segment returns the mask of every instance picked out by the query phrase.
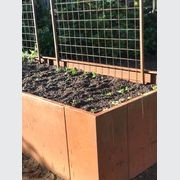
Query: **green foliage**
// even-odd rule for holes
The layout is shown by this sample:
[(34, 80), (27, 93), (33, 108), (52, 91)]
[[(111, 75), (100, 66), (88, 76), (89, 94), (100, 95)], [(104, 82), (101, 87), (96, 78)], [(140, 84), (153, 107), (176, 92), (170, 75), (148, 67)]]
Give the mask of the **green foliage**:
[(97, 74), (94, 72), (92, 72), (92, 78), (96, 78)]
[(76, 68), (65, 68), (65, 69), (67, 73), (72, 75), (73, 76), (77, 75), (78, 72)]
[(119, 104), (119, 101), (112, 101), (111, 104), (112, 105), (114, 106)]
[(106, 93), (108, 94), (104, 94), (107, 96), (111, 96), (113, 94), (110, 92)]
[(88, 101), (92, 101), (94, 99), (91, 97), (86, 100)]
[(124, 87), (116, 92), (119, 92), (117, 93), (123, 94), (128, 91), (128, 87), (126, 87), (128, 86)]
[(56, 72), (59, 73), (64, 72), (64, 68), (60, 67), (56, 67)]
[(97, 111), (95, 109), (91, 109), (90, 112), (95, 113)]
[(156, 90), (157, 89), (157, 85), (153, 85), (152, 88), (154, 90)]
[(38, 55), (36, 48), (35, 50), (29, 50), (29, 53), (28, 51), (22, 52), (22, 61), (27, 61), (32, 62)]
[(30, 50), (30, 55), (29, 59), (31, 60), (35, 59), (38, 55), (37, 51), (35, 50)]
[(28, 51), (24, 51), (26, 52), (22, 52), (22, 61), (28, 60), (29, 55)]

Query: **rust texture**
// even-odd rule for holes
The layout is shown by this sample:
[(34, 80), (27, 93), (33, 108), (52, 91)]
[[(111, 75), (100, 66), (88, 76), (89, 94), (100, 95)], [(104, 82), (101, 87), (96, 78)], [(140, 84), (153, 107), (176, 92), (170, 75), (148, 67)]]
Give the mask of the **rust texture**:
[(34, 96), (23, 92), (23, 150), (32, 156), (41, 163), (46, 165), (51, 170), (66, 179), (77, 180), (116, 180), (120, 179), (127, 180), (134, 177), (145, 170), (152, 165), (156, 163), (157, 159), (157, 153), (156, 155), (157, 145), (157, 92), (154, 91), (131, 100), (102, 112), (95, 114), (87, 112), (82, 110)]
[(128, 106), (128, 136), (129, 158), (129, 174), (130, 178), (132, 178), (139, 174), (144, 170), (151, 166), (152, 165), (156, 162), (156, 144), (155, 146), (157, 140), (156, 125), (157, 121), (156, 120), (157, 111), (156, 104), (156, 95), (150, 95), (148, 96), (138, 100), (133, 103), (129, 103)]
[(124, 107), (118, 108), (103, 114), (97, 117), (96, 121), (97, 129), (98, 154), (99, 166), (99, 170), (100, 178), (98, 179), (109, 180), (111, 179), (116, 180), (120, 179), (127, 180), (128, 178), (128, 152), (127, 131), (127, 109), (125, 105)]
[(42, 164), (43, 164), (58, 175), (63, 177), (69, 180), (69, 166), (68, 161), (67, 142), (65, 128), (64, 107), (38, 97), (32, 95), (24, 94), (22, 96), (22, 125), (23, 147), (23, 151), (30, 155)]
[(98, 169), (98, 158), (97, 149), (96, 128), (96, 120), (94, 115), (81, 110), (78, 110), (74, 108), (69, 107), (65, 107), (66, 120), (67, 126), (67, 135), (68, 139), (69, 157), (70, 163), (71, 179), (74, 180), (99, 180)]

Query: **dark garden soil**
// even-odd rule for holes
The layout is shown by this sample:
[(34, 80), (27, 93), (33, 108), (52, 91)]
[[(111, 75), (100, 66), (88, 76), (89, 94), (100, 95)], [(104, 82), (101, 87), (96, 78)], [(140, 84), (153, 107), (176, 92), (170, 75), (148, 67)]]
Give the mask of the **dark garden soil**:
[(73, 69), (66, 69), (62, 68), (60, 69), (56, 69), (55, 66), (49, 66), (46, 64), (39, 64), (35, 62), (22, 62), (22, 88), (23, 92), (27, 92), (38, 96), (43, 97), (62, 103), (93, 112), (98, 112), (104, 109), (108, 108), (126, 101), (132, 98), (148, 92), (154, 89), (155, 85), (149, 84), (144, 85), (142, 84), (138, 84), (115, 78), (108, 76), (91, 73), (84, 72), (80, 70)]
[[(33, 159), (23, 154), (22, 157), (22, 180), (63, 180), (63, 179), (59, 177), (39, 164)], [(157, 166), (155, 165), (150, 168), (146, 170), (146, 171), (131, 180), (157, 180)]]

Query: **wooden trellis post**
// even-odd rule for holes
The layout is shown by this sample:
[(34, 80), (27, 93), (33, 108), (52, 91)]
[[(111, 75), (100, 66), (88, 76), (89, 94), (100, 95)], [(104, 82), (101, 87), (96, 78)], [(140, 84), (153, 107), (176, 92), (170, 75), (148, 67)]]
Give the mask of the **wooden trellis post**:
[(139, 0), (139, 9), (140, 7), (139, 11), (139, 15), (140, 27), (140, 63), (141, 79), (141, 83), (145, 84), (144, 83), (144, 19), (143, 0)]
[(57, 67), (61, 66), (59, 64), (59, 53), (57, 40), (56, 25), (54, 11), (54, 1), (52, 0), (50, 0), (50, 4), (51, 14), (52, 24), (53, 34), (54, 42), (55, 52), (55, 56), (57, 64)]
[(39, 62), (40, 60), (40, 56), (39, 47), (39, 43), (37, 31), (37, 26), (36, 19), (35, 6), (34, 0), (32, 0), (32, 8), (33, 12), (34, 26), (35, 31), (36, 45), (38, 57)]

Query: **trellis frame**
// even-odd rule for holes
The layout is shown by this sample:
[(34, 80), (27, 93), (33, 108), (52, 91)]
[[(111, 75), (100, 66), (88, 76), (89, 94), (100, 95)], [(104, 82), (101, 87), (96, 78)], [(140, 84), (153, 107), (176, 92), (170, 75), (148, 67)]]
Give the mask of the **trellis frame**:
[[(141, 83), (144, 83), (144, 43), (143, 32), (144, 34), (143, 27), (144, 29), (143, 24), (143, 0), (139, 0), (139, 33), (140, 49), (140, 68), (139, 68), (141, 72)], [(54, 0), (50, 0), (51, 4), (52, 23), (53, 25), (54, 29), (57, 28), (56, 25), (56, 20), (54, 16)], [(54, 44), (56, 53), (57, 54), (62, 52), (60, 51), (62, 50), (58, 51), (58, 41), (56, 31), (55, 29), (54, 31)], [(65, 58), (65, 59), (61, 57), (60, 60), (57, 55), (56, 56), (56, 61), (58, 62), (57, 65), (59, 65), (59, 60), (63, 62), (66, 61), (64, 62), (75, 60), (71, 58), (69, 59)], [(126, 6), (127, 4), (127, 0), (125, 0)], [(127, 39), (127, 43), (128, 41), (130, 39)], [(71, 49), (71, 45), (69, 44), (70, 47)], [(91, 63), (87, 62), (90, 64), (93, 64)], [(99, 45), (98, 48), (100, 48)], [(90, 56), (89, 53), (88, 56)], [(59, 44), (62, 45), (64, 44)], [(80, 47), (82, 48), (81, 45)], [(71, 56), (72, 58), (72, 53)], [(107, 63), (106, 65), (108, 66)], [(68, 3), (70, 3), (69, 1)], [(83, 23), (83, 20), (82, 21)]]
[[(37, 57), (40, 62), (39, 42), (38, 39), (37, 29), (36, 16), (35, 5), (34, 0), (29, 0), (29, 2), (23, 1), (25, 2), (22, 2), (25, 7), (26, 5), (26, 9), (29, 5), (32, 9), (31, 11), (25, 11), (25, 12), (27, 19), (25, 18), (22, 19), (22, 21), (28, 21), (28, 26), (25, 27), (30, 29), (28, 29), (29, 33), (28, 33), (25, 32), (24, 34), (26, 37), (25, 39), (22, 39), (24, 43), (25, 41), (27, 45), (27, 42), (31, 43), (34, 42), (34, 47), (31, 47), (31, 44), (30, 47), (26, 47), (25, 45), (25, 47), (29, 49), (27, 50), (36, 50), (37, 52)], [(29, 40), (27, 37), (27, 33), (29, 35), (32, 35), (36, 38), (33, 40)], [(27, 13), (31, 13), (32, 19), (29, 19), (29, 14)], [(32, 33), (31, 34), (31, 30), (30, 28), (32, 28), (34, 32)], [(31, 25), (33, 20), (33, 25), (31, 26), (29, 25), (30, 23)], [(24, 26), (21, 27), (24, 28)], [(22, 13), (24, 13), (23, 11)]]
[[(136, 69), (133, 69), (138, 72), (139, 72), (140, 69), (141, 76), (140, 81), (138, 75), (136, 75), (136, 78), (137, 82), (145, 83), (144, 62), (144, 23), (143, 18), (144, 20), (143, 5), (143, 0), (139, 0), (139, 35), (140, 53), (140, 68)], [(55, 50), (55, 54), (56, 64), (59, 68), (60, 65), (66, 65), (68, 61), (69, 63), (74, 62), (74, 59), (65, 59), (58, 55), (61, 51), (61, 47), (59, 50), (58, 43), (57, 30), (56, 19), (54, 9), (54, 0), (50, 0), (51, 13), (51, 17), (53, 30), (54, 46)], [(31, 0), (33, 9), (34, 19), (34, 26), (35, 30), (36, 42), (38, 54), (38, 58), (39, 60), (41, 59), (39, 51), (39, 47), (37, 31), (36, 16), (36, 14), (34, 4), (34, 0)], [(102, 65), (102, 70), (103, 68), (104, 67), (108, 67), (109, 66), (109, 71), (113, 70), (112, 66), (108, 65), (109, 64), (98, 64), (98, 67)], [(128, 67), (118, 66), (120, 67), (115, 66), (117, 67), (114, 66), (115, 69), (126, 69), (126, 71)], [(92, 67), (93, 63), (89, 62), (85, 62), (83, 63), (88, 64)], [(130, 81), (130, 77), (131, 69), (130, 67), (128, 73), (129, 79)], [(48, 57), (51, 59), (54, 59), (50, 57)], [(127, 0), (123, 0), (126, 1), (127, 4)], [(81, 62), (77, 62), (78, 64)], [(94, 66), (96, 66), (95, 63), (94, 64)]]

